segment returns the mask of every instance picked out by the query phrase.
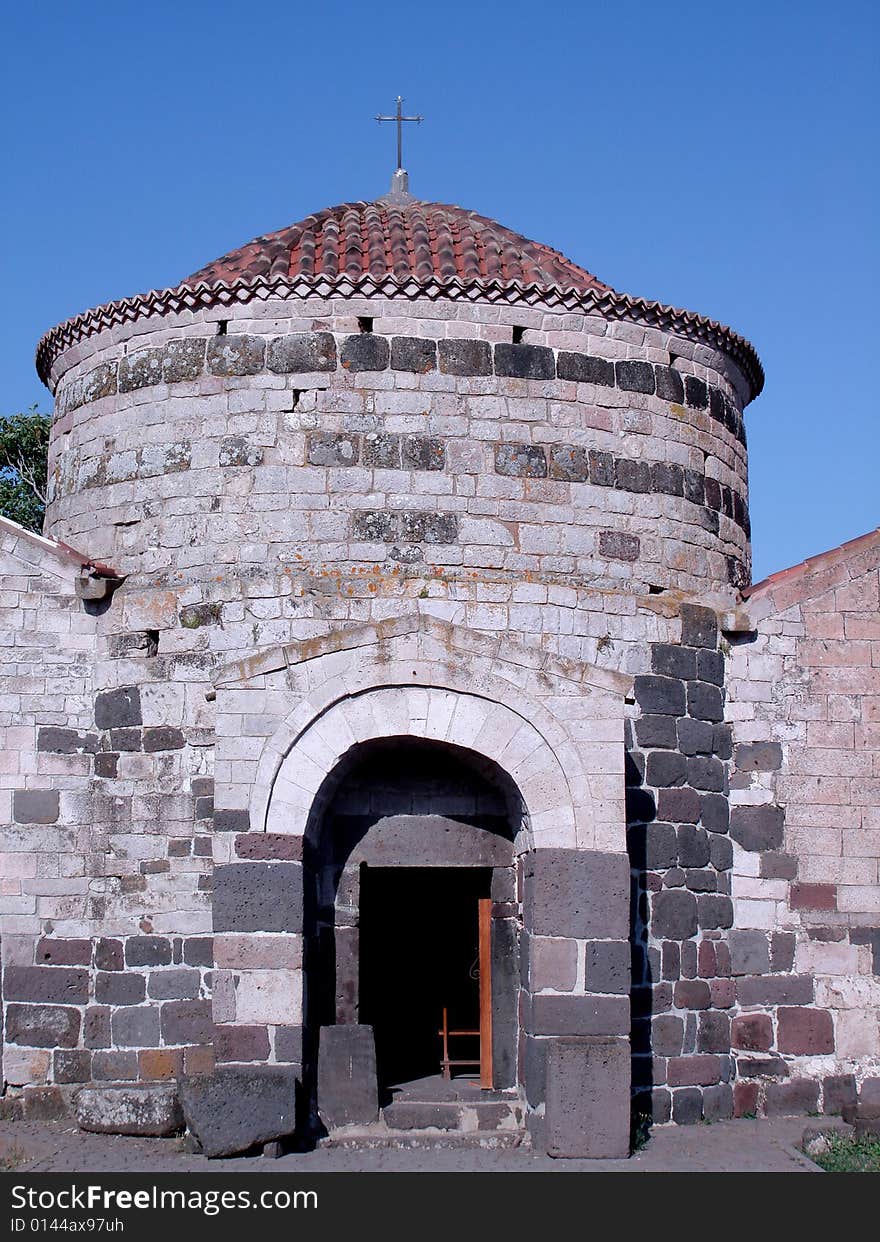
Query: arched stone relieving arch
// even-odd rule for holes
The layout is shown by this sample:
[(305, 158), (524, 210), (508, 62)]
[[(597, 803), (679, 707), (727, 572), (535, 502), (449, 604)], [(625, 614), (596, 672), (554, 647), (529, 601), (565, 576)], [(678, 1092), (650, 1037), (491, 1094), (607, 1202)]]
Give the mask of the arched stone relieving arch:
[[(218, 727), (213, 911), (216, 955), (214, 1014), (221, 1045), (234, 1050), (220, 1059), (290, 1063), (309, 1080), (310, 1037), (302, 1044), (304, 930), (303, 842), (308, 823), (321, 818), (314, 798), (344, 756), (365, 742), (399, 736), (431, 740), (475, 752), (498, 766), (521, 794), (526, 812), (514, 845), (520, 858), (522, 958), (517, 1082), (536, 1137), (561, 1154), (625, 1155), (629, 1121), (629, 862), (626, 854), (623, 725), (630, 678), (521, 648), (513, 643), (415, 613), (258, 654), (226, 670), (217, 683)], [(566, 1134), (572, 1099), (577, 1099), (575, 1153)], [(253, 1048), (258, 1028), (263, 1055), (235, 1055), (237, 1046)]]
[[(620, 674), (532, 652), (513, 644), (415, 613), (373, 626), (360, 626), (322, 640), (294, 644), (228, 669), (218, 683), (218, 704), (222, 712), (223, 686), (243, 687), (236, 674), (262, 679), (284, 669), (294, 704), (265, 743), (248, 793), (249, 829), (302, 836), (319, 786), (348, 749), (361, 742), (394, 735), (421, 737), (463, 746), (497, 762), (521, 790), (529, 816), (528, 833), (517, 842), (519, 852), (537, 845), (626, 852), (623, 771), (624, 702), (632, 680)], [(218, 738), (218, 760), (224, 750)]]

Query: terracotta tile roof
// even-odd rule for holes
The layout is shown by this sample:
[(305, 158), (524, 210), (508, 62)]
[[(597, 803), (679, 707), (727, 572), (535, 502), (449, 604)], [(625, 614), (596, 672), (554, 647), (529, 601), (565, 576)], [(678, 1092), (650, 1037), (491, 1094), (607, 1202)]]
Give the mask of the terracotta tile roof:
[(49, 555), (62, 563), (97, 577), (118, 578), (117, 571), (103, 563), (97, 562), (63, 542), (38, 534), (3, 516), (0, 516), (0, 536), (6, 536), (12, 540), (10, 547), (14, 548), (16, 544), (19, 554), (25, 548), (30, 549), (33, 554), (39, 556)]
[(200, 269), (181, 283), (189, 286), (263, 278), (392, 276), (399, 279), (517, 282), (585, 291), (609, 291), (609, 287), (550, 247), (529, 240), (490, 219), (455, 206), (413, 200), (405, 203), (375, 202), (348, 203), (323, 210), (277, 232), (261, 236)]
[(743, 590), (742, 594), (745, 600), (753, 603), (759, 600), (772, 601), (773, 605), (781, 610), (820, 594), (880, 565), (880, 527), (788, 568), (777, 572)]

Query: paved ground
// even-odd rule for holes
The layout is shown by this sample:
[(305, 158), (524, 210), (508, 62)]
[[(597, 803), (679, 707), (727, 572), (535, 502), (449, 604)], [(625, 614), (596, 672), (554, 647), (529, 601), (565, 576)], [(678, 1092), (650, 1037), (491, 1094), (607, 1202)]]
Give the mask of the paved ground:
[(347, 1149), (320, 1149), (306, 1154), (289, 1154), (278, 1159), (250, 1158), (211, 1160), (182, 1152), (180, 1140), (143, 1139), (85, 1134), (69, 1123), (0, 1122), (0, 1169), (27, 1172), (209, 1172), (310, 1173), (356, 1171), (405, 1172), (450, 1171), (517, 1172), (585, 1172), (608, 1171), (635, 1172), (815, 1172), (817, 1167), (795, 1149), (808, 1120), (804, 1118), (783, 1118), (771, 1120), (743, 1120), (685, 1127), (668, 1127), (655, 1131), (646, 1148), (627, 1161), (551, 1160), (522, 1149), (502, 1150), (435, 1148), (429, 1150)]

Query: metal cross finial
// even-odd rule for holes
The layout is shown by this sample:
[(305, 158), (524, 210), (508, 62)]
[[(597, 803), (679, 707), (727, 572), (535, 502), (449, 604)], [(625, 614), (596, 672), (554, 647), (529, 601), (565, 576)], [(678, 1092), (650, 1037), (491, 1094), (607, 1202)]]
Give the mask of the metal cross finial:
[(379, 122), (395, 121), (397, 125), (397, 172), (403, 171), (402, 159), (402, 122), (409, 122), (421, 123), (424, 118), (420, 115), (408, 116), (403, 115), (402, 110), (403, 98), (398, 96), (396, 100), (396, 114), (392, 116), (377, 115), (375, 119)]

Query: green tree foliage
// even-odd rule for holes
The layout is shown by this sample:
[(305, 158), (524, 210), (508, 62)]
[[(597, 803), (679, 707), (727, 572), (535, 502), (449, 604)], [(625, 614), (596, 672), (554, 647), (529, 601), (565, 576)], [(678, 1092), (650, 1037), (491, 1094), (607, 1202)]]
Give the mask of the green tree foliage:
[(46, 501), (47, 473), (47, 454), (51, 416), (38, 412), (35, 406), (26, 413), (18, 413), (0, 419), (0, 514), (37, 533), (41, 533)]

